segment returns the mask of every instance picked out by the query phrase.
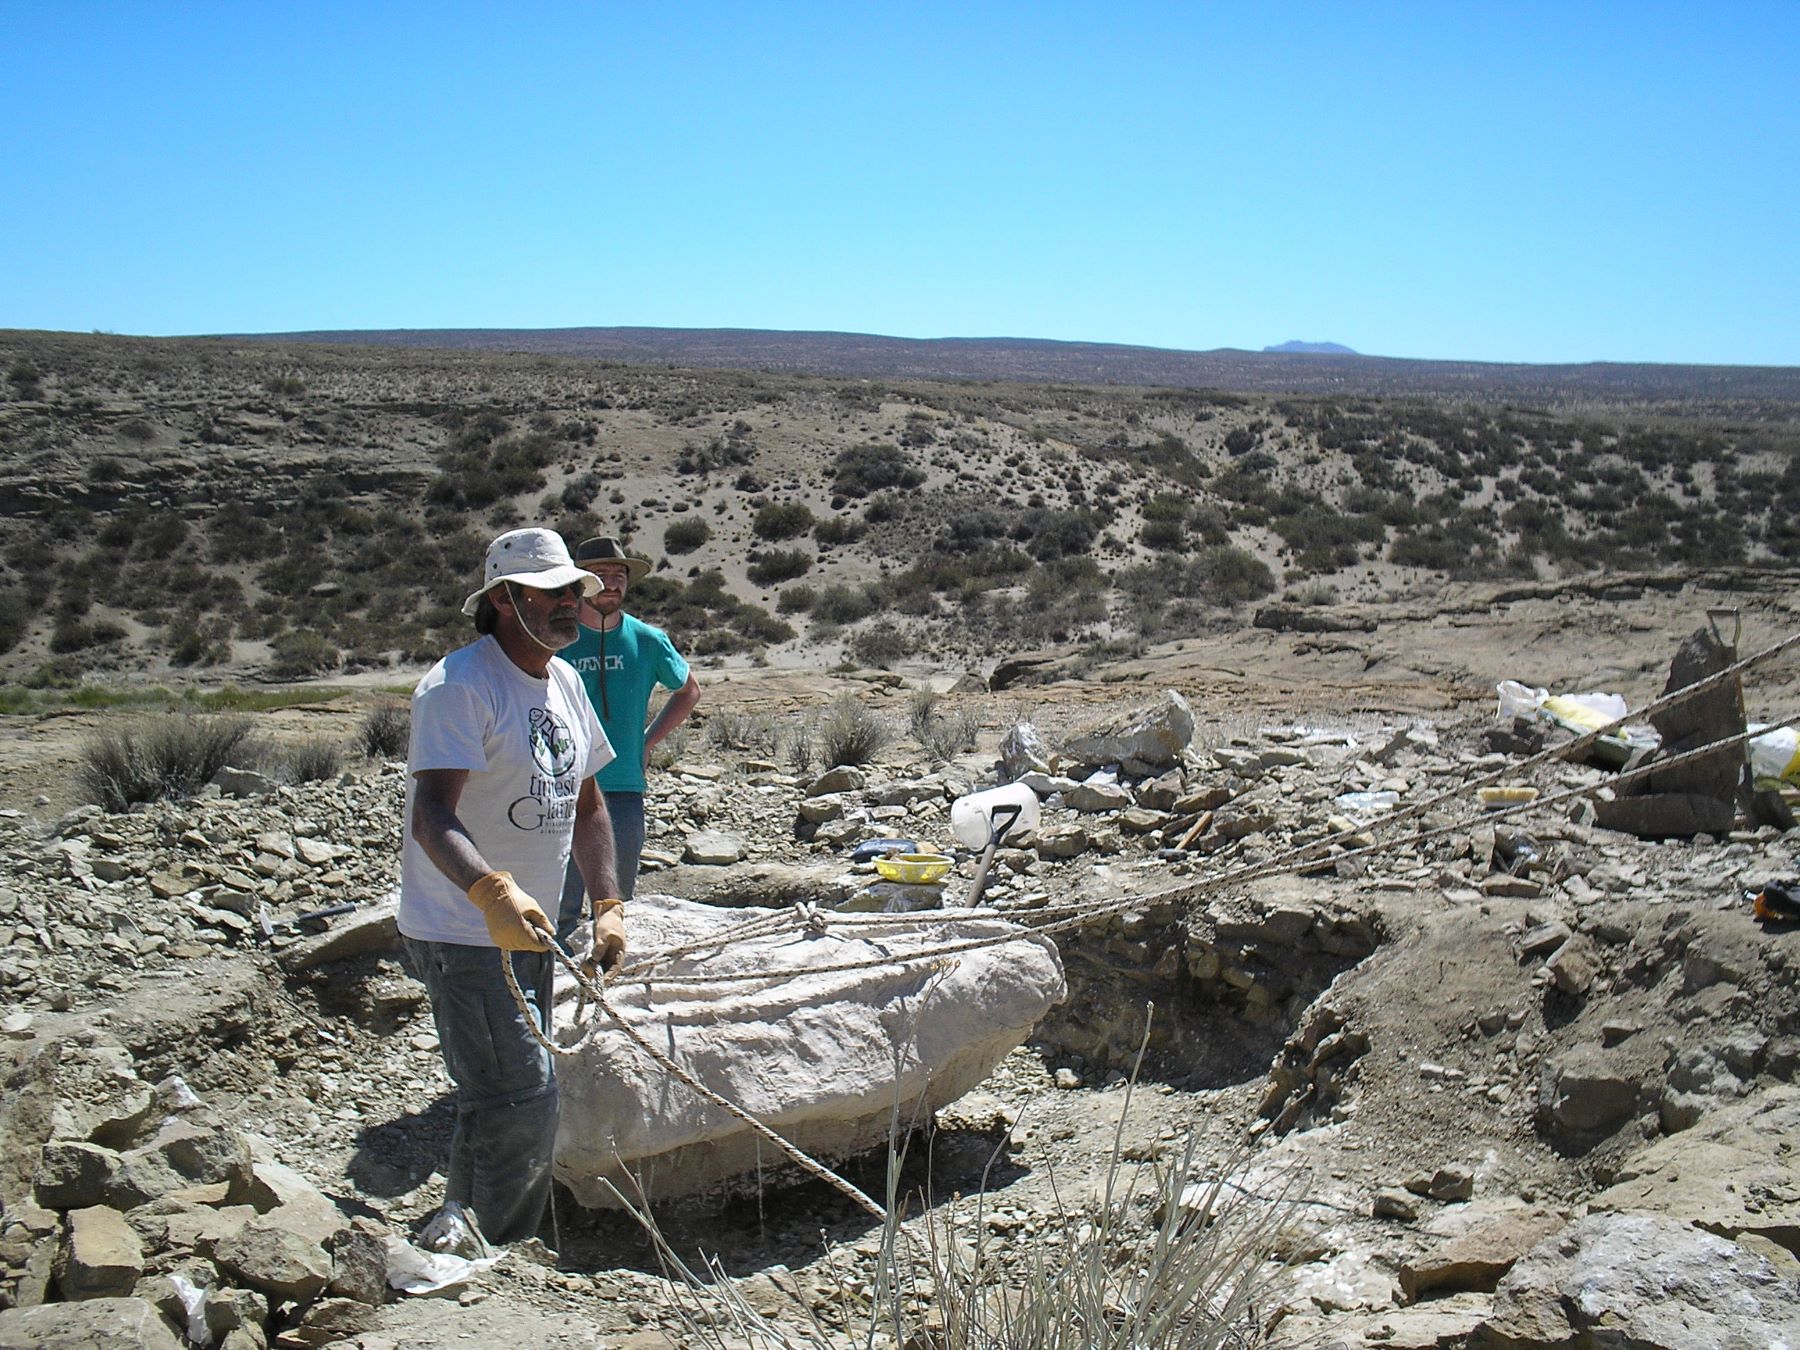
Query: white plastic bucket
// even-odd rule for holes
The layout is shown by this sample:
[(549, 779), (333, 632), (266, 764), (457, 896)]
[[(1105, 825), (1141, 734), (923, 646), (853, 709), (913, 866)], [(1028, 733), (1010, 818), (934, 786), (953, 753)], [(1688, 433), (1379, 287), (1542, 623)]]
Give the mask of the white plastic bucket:
[(1013, 783), (972, 793), (953, 802), (950, 815), (950, 830), (959, 843), (971, 849), (985, 849), (995, 828), (995, 815), (998, 808), (1002, 836), (1019, 834), (1036, 827), (1040, 814), (1038, 796), (1025, 783)]

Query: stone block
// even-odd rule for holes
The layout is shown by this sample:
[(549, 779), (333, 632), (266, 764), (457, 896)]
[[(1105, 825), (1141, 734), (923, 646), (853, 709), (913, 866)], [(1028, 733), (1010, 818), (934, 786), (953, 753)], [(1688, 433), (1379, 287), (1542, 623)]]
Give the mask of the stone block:
[(153, 1304), (140, 1298), (126, 1296), (97, 1298), (75, 1303), (58, 1303), (0, 1311), (0, 1350), (183, 1350), (184, 1342)]
[(100, 1205), (71, 1210), (67, 1216), (67, 1228), (55, 1265), (55, 1282), (60, 1295), (68, 1301), (128, 1296), (144, 1272), (144, 1255), (141, 1242), (118, 1209)]

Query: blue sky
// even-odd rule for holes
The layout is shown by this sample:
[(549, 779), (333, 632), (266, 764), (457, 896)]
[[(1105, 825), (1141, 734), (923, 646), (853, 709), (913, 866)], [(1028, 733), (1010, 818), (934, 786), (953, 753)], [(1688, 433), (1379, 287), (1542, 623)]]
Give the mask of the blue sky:
[(1800, 364), (1800, 4), (1055, 4), (244, 4), (0, 0), (1, 326), (159, 334), (407, 327), (711, 326), (1108, 341), (1194, 349), (1331, 339), (1371, 354), (1452, 359)]

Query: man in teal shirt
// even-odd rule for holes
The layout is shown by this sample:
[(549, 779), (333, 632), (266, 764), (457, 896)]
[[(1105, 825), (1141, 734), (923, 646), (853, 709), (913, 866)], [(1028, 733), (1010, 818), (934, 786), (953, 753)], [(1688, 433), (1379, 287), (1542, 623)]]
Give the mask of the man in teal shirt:
[[(697, 681), (664, 632), (624, 612), (627, 588), (652, 570), (647, 560), (627, 556), (616, 537), (596, 537), (580, 543), (574, 553), (575, 565), (596, 575), (602, 589), (580, 608), (581, 633), (576, 642), (558, 654), (579, 673), (616, 756), (596, 777), (612, 823), (620, 900), (632, 899), (645, 835), (644, 797), (649, 751), (690, 715), (701, 695)], [(558, 914), (557, 933), (566, 939), (580, 921), (583, 895), (582, 874), (569, 868)], [(658, 684), (672, 692), (653, 721), (646, 725), (650, 697)]]

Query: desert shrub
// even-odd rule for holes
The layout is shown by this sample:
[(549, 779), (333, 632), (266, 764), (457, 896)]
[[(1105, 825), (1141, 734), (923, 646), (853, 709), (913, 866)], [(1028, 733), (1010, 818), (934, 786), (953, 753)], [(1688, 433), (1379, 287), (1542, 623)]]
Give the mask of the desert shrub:
[(409, 748), (410, 732), (410, 709), (400, 704), (385, 704), (370, 710), (364, 718), (359, 731), (357, 743), (362, 755), (372, 759), (397, 759), (405, 756)]
[(336, 646), (320, 633), (310, 630), (290, 630), (276, 638), (272, 644), (273, 658), (270, 665), (270, 673), (274, 678), (288, 680), (310, 678), (336, 668), (342, 657)]
[(876, 604), (866, 591), (838, 583), (827, 587), (819, 593), (813, 607), (813, 617), (828, 623), (845, 624), (854, 622), (874, 612)]
[(281, 757), (281, 775), (285, 781), (292, 783), (319, 782), (337, 777), (342, 770), (344, 756), (343, 747), (337, 742), (319, 735), (287, 748)]
[(870, 709), (853, 693), (846, 691), (833, 698), (818, 725), (818, 742), (824, 763), (830, 766), (867, 764), (891, 741), (892, 732), (887, 723)]
[(107, 619), (90, 623), (66, 618), (59, 618), (51, 635), (50, 648), (53, 653), (63, 654), (122, 641), (128, 635), (122, 625)]
[(1092, 512), (1085, 509), (1069, 510), (1047, 510), (1037, 513), (1027, 548), (1032, 556), (1042, 562), (1085, 553), (1090, 549), (1098, 533), (1098, 525)]
[(802, 613), (812, 609), (817, 599), (817, 591), (812, 585), (800, 584), (783, 590), (777, 600), (777, 612), (781, 614)]
[(1431, 524), (1400, 533), (1388, 549), (1388, 559), (1396, 564), (1444, 571), (1453, 576), (1476, 575), (1493, 562), (1496, 542), (1492, 534), (1476, 526), (1462, 526), (1454, 529), (1442, 524)]
[(1312, 607), (1323, 607), (1335, 604), (1339, 598), (1339, 592), (1336, 586), (1324, 580), (1314, 580), (1292, 588), (1286, 594), (1285, 599), (1289, 602), (1298, 605)]
[(993, 506), (976, 505), (956, 512), (945, 523), (935, 542), (935, 547), (944, 552), (965, 554), (990, 547), (995, 540), (1004, 540), (1013, 526), (1017, 512), (1005, 512)]
[(1200, 551), (1194, 558), (1195, 577), (1202, 595), (1213, 603), (1224, 607), (1234, 607), (1268, 595), (1275, 589), (1275, 581), (1267, 565), (1250, 553), (1233, 545), (1216, 545)]
[(32, 614), (32, 608), (25, 593), (15, 588), (0, 592), (0, 652), (8, 651), (18, 644), (27, 630)]
[(769, 713), (750, 713), (737, 710), (726, 710), (710, 715), (704, 726), (704, 741), (713, 750), (746, 752), (765, 758), (773, 758), (777, 752), (780, 730), (776, 719)]
[[(558, 494), (546, 496), (539, 508), (548, 512), (558, 509), (577, 514), (588, 511), (603, 489), (604, 481), (596, 472), (589, 471), (567, 481)], [(564, 534), (565, 540), (572, 546), (581, 536), (573, 534)]]
[(730, 622), (733, 628), (747, 639), (755, 643), (774, 644), (785, 642), (796, 636), (796, 630), (785, 621), (754, 605), (745, 605), (733, 612)]
[(1143, 522), (1139, 534), (1139, 541), (1146, 547), (1154, 550), (1177, 552), (1184, 549), (1187, 539), (1185, 508), (1171, 513), (1157, 508), (1163, 498), (1153, 498), (1143, 509)]
[(711, 531), (707, 522), (699, 519), (685, 519), (671, 522), (664, 531), (663, 546), (667, 553), (677, 555), (690, 553), (710, 539)]
[(814, 531), (815, 539), (820, 546), (831, 546), (855, 542), (865, 534), (867, 528), (864, 523), (841, 517), (833, 517), (819, 522)]
[(141, 444), (154, 440), (156, 434), (155, 429), (149, 422), (140, 417), (135, 417), (122, 422), (118, 428), (118, 434), (122, 439)]
[(1386, 526), (1376, 517), (1343, 514), (1318, 501), (1313, 501), (1274, 516), (1270, 524), (1294, 552), (1296, 569), (1309, 574), (1331, 571), (1356, 564), (1364, 543), (1378, 544), (1386, 538)]
[(184, 611), (170, 618), (164, 629), (164, 641), (168, 649), (171, 664), (180, 667), (217, 665), (231, 657), (231, 621), (217, 618), (201, 621), (192, 613)]
[(785, 730), (782, 740), (782, 757), (789, 767), (798, 773), (810, 773), (818, 761), (817, 727), (812, 720), (803, 718), (790, 723)]
[(14, 397), (20, 400), (37, 401), (44, 397), (41, 385), (41, 372), (28, 362), (21, 361), (14, 364), (7, 372), (7, 382), (12, 388)]
[(910, 489), (926, 482), (926, 475), (916, 467), (910, 455), (898, 446), (879, 443), (870, 443), (846, 448), (839, 452), (834, 461), (833, 491), (846, 496), (865, 497), (875, 492), (888, 489)]
[(811, 510), (802, 503), (770, 503), (758, 509), (752, 520), (752, 531), (758, 538), (770, 541), (779, 541), (794, 538), (813, 529), (815, 518)]
[(546, 484), (542, 471), (555, 457), (558, 443), (541, 431), (519, 435), (505, 435), (506, 421), (489, 413), (465, 422), (438, 457), (441, 473), (426, 488), (425, 499), (427, 506), (457, 511), (490, 507), (526, 493), (541, 491)]
[(754, 447), (749, 438), (750, 428), (740, 421), (727, 435), (713, 437), (703, 446), (690, 442), (683, 445), (677, 457), (676, 468), (679, 473), (704, 475), (729, 466), (746, 464), (753, 458)]
[(109, 812), (122, 812), (134, 803), (190, 796), (233, 760), (250, 736), (252, 722), (246, 717), (162, 717), (142, 725), (98, 734), (83, 746), (76, 772), (77, 787), (85, 799), (97, 803)]
[(908, 726), (915, 739), (922, 739), (922, 732), (934, 718), (940, 697), (937, 692), (927, 687), (916, 690), (908, 702)]
[(913, 644), (907, 635), (888, 625), (882, 625), (857, 631), (850, 641), (850, 652), (861, 665), (882, 669), (888, 668), (905, 658), (912, 649)]
[(812, 566), (813, 556), (802, 549), (776, 549), (766, 551), (753, 557), (746, 569), (747, 579), (758, 586), (769, 586), (804, 575)]
[(933, 690), (921, 689), (915, 693), (909, 704), (909, 729), (915, 741), (937, 762), (948, 762), (959, 754), (975, 749), (980, 719), (969, 709), (947, 714), (939, 713), (939, 697)]
[(901, 518), (905, 515), (904, 505), (897, 495), (892, 493), (885, 493), (870, 499), (864, 510), (864, 521), (871, 525), (884, 523)]

